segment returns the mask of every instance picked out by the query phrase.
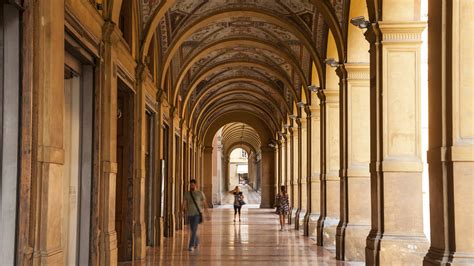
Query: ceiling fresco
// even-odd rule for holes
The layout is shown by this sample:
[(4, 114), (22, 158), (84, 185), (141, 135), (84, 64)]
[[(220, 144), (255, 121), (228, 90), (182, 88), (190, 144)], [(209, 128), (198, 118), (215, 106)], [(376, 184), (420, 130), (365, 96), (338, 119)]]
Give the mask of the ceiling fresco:
[[(177, 0), (171, 6), (159, 22), (156, 31), (158, 42), (157, 60), (162, 66), (159, 81), (162, 86), (170, 86), (170, 100), (185, 99), (186, 106), (181, 107), (185, 112), (182, 116), (194, 114), (188, 119), (195, 120), (206, 107), (215, 106), (224, 101), (230, 103), (230, 109), (242, 106), (242, 101), (259, 105), (267, 111), (285, 114), (292, 111), (295, 102), (301, 101), (306, 86), (311, 84), (312, 66), (314, 62), (321, 66), (326, 54), (329, 27), (323, 15), (318, 9), (313, 0)], [(343, 30), (346, 26), (343, 22), (347, 16), (347, 0), (327, 0)], [(143, 26), (149, 23), (157, 5), (164, 0), (140, 0), (142, 11)], [(267, 100), (255, 96), (257, 92), (268, 96)], [(223, 98), (218, 97), (223, 93), (229, 94)], [(230, 94), (234, 90), (240, 92), (235, 95)], [(165, 84), (166, 79), (172, 81)]]

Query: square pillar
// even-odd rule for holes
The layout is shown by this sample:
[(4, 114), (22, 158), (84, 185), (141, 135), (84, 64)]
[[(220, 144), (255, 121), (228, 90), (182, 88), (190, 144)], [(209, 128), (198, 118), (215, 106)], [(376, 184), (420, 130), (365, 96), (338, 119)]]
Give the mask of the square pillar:
[(345, 125), (346, 129), (343, 136), (346, 140), (341, 140), (341, 152), (346, 153), (340, 158), (345, 160), (344, 164), (341, 163), (341, 185), (344, 185), (344, 190), (341, 189), (341, 221), (338, 228), (339, 232), (337, 246), (339, 259), (353, 261), (365, 261), (365, 239), (370, 230), (370, 175), (369, 171), (370, 151), (370, 110), (369, 64), (345, 64), (344, 68), (346, 72), (344, 75), (347, 81), (341, 80), (342, 83), (346, 82), (345, 89), (340, 91), (345, 95), (344, 105)]
[(269, 208), (273, 207), (273, 204), (275, 196), (274, 189), (275, 185), (275, 171), (274, 173), (275, 167), (275, 151), (272, 147), (262, 146), (261, 149), (262, 156), (261, 163), (262, 164), (261, 181), (262, 186), (261, 187), (261, 203), (260, 208)]
[(320, 213), (320, 197), (321, 193), (320, 180), (320, 113), (319, 100), (315, 94), (312, 94), (312, 103), (309, 112), (311, 121), (308, 121), (308, 139), (309, 146), (308, 147), (308, 153), (312, 154), (307, 156), (310, 163), (308, 166), (307, 181), (309, 185), (308, 200), (308, 208), (306, 216), (306, 224), (308, 232), (304, 235), (311, 237), (316, 237), (317, 233), (317, 223)]
[(431, 245), (427, 254), (424, 259), (424, 265), (474, 265), (474, 259), (474, 193), (474, 125), (474, 96), (473, 92), (474, 76), (474, 53), (472, 47), (474, 26), (472, 21), (474, 10), (474, 2), (461, 0), (449, 1), (430, 1), (429, 10), (430, 17), (437, 18), (430, 21), (428, 33), (429, 59), (429, 70), (428, 74), (429, 86), (429, 148), (427, 156), (429, 167), (429, 180)]
[(365, 34), (370, 43), (371, 81), (370, 99), (371, 131), (371, 159), (370, 168), (372, 217), (370, 234), (367, 239), (366, 258), (368, 264), (385, 264), (395, 261), (405, 264), (420, 264), (427, 249), (428, 242), (423, 232), (422, 187), (421, 130), (420, 68), (421, 34), (425, 27), (425, 23), (421, 22), (374, 22)]
[(329, 249), (335, 249), (336, 243), (336, 232), (340, 217), (340, 179), (339, 175), (340, 163), (340, 142), (339, 94), (338, 90), (328, 89), (325, 90), (326, 100), (325, 125), (326, 129), (326, 170), (325, 181), (326, 191), (325, 196), (326, 210), (326, 214), (323, 231), (323, 245)]

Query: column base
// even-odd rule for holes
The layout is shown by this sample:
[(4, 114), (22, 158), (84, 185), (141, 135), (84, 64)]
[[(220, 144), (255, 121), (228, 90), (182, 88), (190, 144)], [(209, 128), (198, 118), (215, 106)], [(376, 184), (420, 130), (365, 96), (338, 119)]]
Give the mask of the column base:
[(309, 237), (312, 238), (316, 239), (317, 233), (317, 223), (319, 216), (320, 215), (316, 213), (312, 213), (308, 212), (305, 216), (304, 225), (305, 230), (304, 235)]
[(298, 214), (298, 225), (299, 223), (298, 230), (301, 231), (303, 234), (304, 232), (305, 225), (304, 221), (306, 214), (306, 210), (303, 210), (302, 208)]
[(296, 219), (297, 215), (298, 209), (292, 209), (291, 212), (290, 217), (291, 221), (290, 225), (291, 224), (295, 225), (295, 229), (296, 229), (297, 219), (297, 217)]
[(366, 265), (388, 265), (395, 261), (402, 265), (419, 265), (423, 263), (423, 259), (429, 247), (429, 243), (424, 235), (413, 236), (384, 235), (374, 238), (372, 233), (367, 239), (366, 256)]
[(365, 254), (366, 238), (370, 231), (370, 225), (348, 224), (345, 230), (344, 247), (344, 259), (348, 261), (365, 261)]
[(334, 251), (336, 247), (336, 239), (337, 227), (340, 219), (331, 217), (326, 217), (324, 224), (323, 231), (323, 246), (329, 250)]
[(33, 256), (34, 256), (33, 261), (37, 263), (35, 264), (42, 265), (60, 265), (64, 264), (63, 252), (62, 249), (56, 249), (58, 250), (54, 250), (45, 252), (35, 252)]
[(117, 265), (118, 259), (117, 239), (117, 235), (116, 231), (110, 231), (112, 232), (105, 233), (103, 238), (101, 241), (101, 245), (100, 250), (101, 256), (103, 259), (99, 260), (102, 262), (105, 258), (105, 265)]
[(474, 265), (474, 254), (470, 253), (456, 252), (451, 252), (443, 250), (436, 249), (431, 247), (426, 255), (423, 260), (423, 265), (447, 265), (445, 264), (456, 265), (458, 264), (463, 265)]
[(163, 233), (164, 237), (172, 237), (174, 236), (175, 228), (175, 218), (174, 214), (169, 214), (171, 215), (168, 215), (166, 220), (165, 221), (164, 225), (164, 229)]

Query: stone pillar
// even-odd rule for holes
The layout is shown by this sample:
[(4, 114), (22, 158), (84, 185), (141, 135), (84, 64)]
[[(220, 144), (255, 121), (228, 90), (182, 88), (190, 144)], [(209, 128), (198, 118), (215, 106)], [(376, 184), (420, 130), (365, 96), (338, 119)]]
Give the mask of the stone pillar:
[(276, 156), (277, 154), (277, 172), (278, 180), (279, 181), (275, 182), (275, 194), (279, 193), (280, 189), (280, 187), (283, 183), (282, 182), (282, 168), (283, 170), (282, 163), (282, 144), (280, 140), (277, 147)]
[(329, 249), (334, 249), (336, 242), (336, 231), (340, 216), (340, 180), (339, 176), (340, 162), (340, 142), (339, 94), (338, 90), (330, 89), (325, 89), (326, 101), (326, 110), (325, 127), (327, 135), (326, 140), (327, 153), (326, 156), (326, 169), (327, 169), (325, 181), (326, 185), (326, 214), (323, 231), (324, 234), (323, 245)]
[(165, 180), (166, 184), (165, 197), (166, 198), (165, 205), (165, 224), (164, 237), (173, 237), (175, 230), (175, 207), (176, 203), (175, 199), (176, 187), (175, 189), (176, 184), (175, 159), (176, 148), (175, 147), (175, 118), (174, 120), (175, 108), (170, 106), (169, 115), (169, 122), (168, 145), (168, 151), (163, 151), (168, 153), (168, 175)]
[(310, 236), (309, 227), (309, 219), (312, 212), (312, 195), (313, 197), (311, 174), (312, 176), (312, 120), (312, 116), (311, 111), (309, 106), (306, 106), (304, 110), (306, 114), (306, 146), (305, 144), (306, 158), (305, 176), (304, 178), (306, 181), (306, 213), (304, 217), (304, 236)]
[(262, 170), (261, 175), (261, 184), (262, 182), (261, 191), (261, 203), (260, 208), (269, 208), (273, 207), (273, 203), (275, 195), (274, 193), (275, 175), (274, 171), (275, 169), (275, 164), (274, 160), (275, 156), (275, 152), (273, 148), (266, 146), (261, 146), (262, 157), (261, 162), (262, 166), (261, 167)]
[(323, 231), (327, 214), (326, 197), (326, 156), (327, 158), (326, 149), (326, 132), (327, 128), (326, 119), (326, 97), (323, 89), (319, 88), (317, 92), (318, 97), (320, 101), (320, 191), (320, 214), (317, 223), (317, 233), (316, 237), (318, 246), (323, 246)]
[(307, 119), (305, 114), (300, 120), (301, 125), (301, 129), (299, 135), (299, 154), (300, 158), (298, 166), (299, 166), (298, 173), (298, 184), (300, 193), (299, 202), (300, 206), (298, 216), (298, 230), (302, 230), (304, 235), (304, 218), (306, 214), (307, 206), (307, 182), (306, 178), (307, 154)]
[(293, 153), (292, 162), (293, 167), (292, 168), (292, 187), (293, 197), (292, 211), (291, 216), (296, 229), (298, 229), (299, 228), (298, 217), (297, 217), (299, 209), (299, 194), (298, 169), (299, 160), (298, 151), (299, 146), (298, 141), (299, 139), (298, 134), (299, 132), (298, 127), (293, 132), (293, 142), (292, 149)]
[(205, 194), (208, 206), (212, 207), (212, 194), (213, 190), (212, 177), (212, 165), (213, 147), (211, 146), (205, 146), (203, 149), (203, 155), (201, 165), (202, 163), (203, 171), (203, 175), (201, 180), (201, 184), (202, 190)]
[(145, 158), (146, 148), (145, 139), (146, 117), (145, 90), (144, 81), (145, 83), (147, 73), (143, 64), (138, 64), (136, 69), (137, 85), (137, 95), (135, 104), (137, 113), (137, 121), (134, 121), (135, 125), (135, 134), (137, 137), (134, 142), (139, 145), (135, 145), (135, 149), (134, 154), (138, 154), (137, 159), (134, 163), (134, 169), (135, 173), (133, 179), (133, 218), (132, 222), (133, 226), (133, 241), (134, 245), (133, 254), (133, 260), (136, 261), (144, 260), (146, 257), (146, 235), (145, 212), (145, 180), (146, 176), (145, 165)]
[(294, 182), (294, 175), (295, 177), (294, 170), (294, 149), (295, 143), (294, 139), (295, 137), (292, 129), (290, 126), (289, 131), (289, 136), (290, 144), (288, 148), (289, 156), (289, 161), (288, 159), (289, 164), (288, 171), (289, 173), (288, 178), (288, 182), (289, 186), (288, 188), (290, 199), (290, 213), (288, 216), (288, 223), (292, 225), (292, 219), (294, 212), (294, 207), (296, 203), (295, 199)]
[(103, 34), (104, 44), (101, 56), (102, 61), (99, 67), (101, 87), (100, 106), (101, 110), (100, 125), (101, 138), (100, 145), (100, 181), (96, 183), (98, 187), (93, 186), (93, 201), (97, 201), (99, 206), (92, 210), (99, 212), (91, 216), (98, 216), (98, 221), (93, 233), (93, 238), (98, 240), (98, 257), (94, 251), (91, 256), (93, 262), (106, 265), (113, 265), (117, 264), (118, 255), (117, 244), (117, 233), (115, 229), (116, 191), (116, 177), (118, 169), (116, 154), (117, 128), (117, 120), (112, 118), (117, 118), (117, 79), (116, 66), (114, 66), (115, 55), (113, 47), (116, 42), (120, 39), (121, 34), (119, 29), (111, 22), (106, 22), (103, 27)]
[(308, 193), (308, 201), (311, 201), (306, 216), (306, 224), (308, 232), (307, 235), (311, 237), (316, 237), (316, 230), (321, 206), (320, 195), (321, 197), (320, 166), (321, 161), (320, 154), (321, 150), (320, 145), (320, 110), (317, 97), (313, 97), (312, 103), (310, 109), (311, 116), (308, 128), (311, 128), (311, 141), (309, 141), (308, 152), (312, 152), (310, 158), (311, 163), (308, 175), (308, 182), (311, 187), (311, 193)]
[(423, 233), (422, 188), (421, 131), (420, 66), (421, 34), (426, 25), (421, 22), (383, 22), (373, 23), (365, 34), (370, 44), (371, 79), (370, 83), (371, 147), (370, 179), (371, 183), (371, 230), (367, 239), (366, 258), (368, 264), (387, 264), (393, 261), (397, 261), (401, 264), (421, 264), (423, 255), (427, 249), (428, 242)]
[(431, 246), (424, 260), (424, 265), (474, 265), (474, 215), (474, 180), (473, 176), (474, 162), (474, 126), (473, 61), (473, 30), (472, 15), (474, 11), (474, 2), (461, 0), (451, 1), (440, 1), (430, 2), (429, 9), (430, 16), (437, 19), (430, 20), (428, 33), (429, 59), (429, 140), (428, 161), (429, 167)]
[[(370, 191), (369, 167), (370, 153), (370, 118), (369, 69), (369, 65), (355, 64), (347, 64), (339, 72), (341, 75), (341, 84), (346, 84), (345, 88), (341, 87), (340, 93), (344, 95), (344, 100), (341, 99), (341, 109), (344, 113), (344, 119), (341, 115), (341, 120), (344, 120), (344, 125), (341, 124), (345, 129), (341, 135), (341, 156), (341, 169), (341, 220), (338, 227), (337, 258), (341, 260), (362, 261), (365, 259), (365, 238), (370, 230)], [(347, 70), (347, 73), (341, 73)]]
[(62, 223), (61, 216), (63, 204), (63, 167), (64, 161), (63, 138), (64, 76), (64, 1), (45, 0), (32, 3), (36, 12), (34, 27), (35, 36), (34, 55), (34, 84), (36, 84), (38, 105), (37, 112), (37, 140), (36, 169), (36, 181), (32, 181), (37, 189), (34, 194), (37, 197), (33, 199), (37, 209), (37, 214), (41, 214), (41, 218), (35, 223), (35, 242), (33, 263), (39, 265), (59, 265), (64, 263), (63, 245), (61, 241)]

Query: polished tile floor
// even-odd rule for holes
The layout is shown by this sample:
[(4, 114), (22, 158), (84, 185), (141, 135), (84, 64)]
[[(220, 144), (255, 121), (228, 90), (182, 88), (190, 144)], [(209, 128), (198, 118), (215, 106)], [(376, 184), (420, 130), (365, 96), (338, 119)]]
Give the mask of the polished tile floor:
[(188, 241), (188, 230), (177, 231), (175, 237), (164, 239), (161, 247), (148, 250), (147, 265), (254, 265), (258, 266), (271, 265), (348, 265), (334, 260), (334, 254), (316, 246), (314, 240), (304, 237), (297, 231), (290, 229), (280, 232), (277, 218), (272, 209), (243, 208), (242, 222), (233, 222), (233, 210), (229, 208), (217, 208), (210, 210), (210, 220), (201, 224), (199, 229), (200, 245), (198, 249), (191, 251), (187, 251)]

